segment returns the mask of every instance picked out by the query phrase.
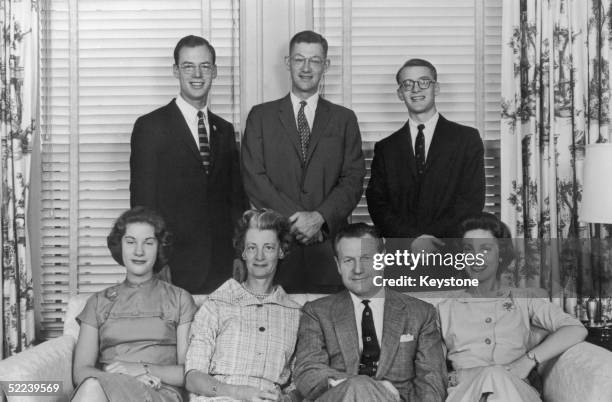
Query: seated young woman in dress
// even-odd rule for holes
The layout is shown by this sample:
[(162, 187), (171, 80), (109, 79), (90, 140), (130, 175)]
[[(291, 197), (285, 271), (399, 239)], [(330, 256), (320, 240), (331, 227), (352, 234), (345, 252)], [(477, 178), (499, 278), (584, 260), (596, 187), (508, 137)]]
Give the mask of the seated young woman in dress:
[(234, 273), (234, 278), (227, 281), (208, 297), (197, 313), (191, 328), (185, 366), (186, 378), (186, 388), (191, 392), (190, 401), (290, 401), (292, 391), (286, 388), (290, 382), (290, 366), (294, 352), (300, 315), (300, 306), (291, 300), (280, 285), (274, 286), (273, 281), (279, 262), (287, 253), (291, 242), (290, 223), (282, 215), (270, 210), (248, 210), (238, 222), (234, 239), (234, 246), (247, 266)]
[(91, 296), (77, 319), (80, 324), (80, 331), (74, 355), (73, 380), (78, 386), (73, 395), (72, 401), (156, 401), (183, 401), (179, 388), (184, 385), (184, 357), (186, 353), (189, 329), (196, 307), (191, 296), (187, 291), (160, 280), (155, 275), (166, 263), (166, 255), (169, 250), (168, 233), (161, 217), (154, 212), (142, 207), (136, 207), (123, 213), (116, 221), (107, 239), (108, 246), (114, 259), (126, 268), (126, 279), (120, 284), (110, 287)]
[[(457, 385), (450, 388), (447, 401), (473, 402), (490, 400), (501, 401), (540, 401), (539, 393), (526, 381), (529, 374), (537, 365), (562, 353), (586, 337), (587, 331), (577, 319), (563, 312), (560, 307), (541, 298), (542, 294), (535, 289), (503, 288), (500, 284), (500, 275), (515, 258), (510, 232), (506, 225), (491, 214), (481, 213), (462, 222), (463, 252), (482, 256), (484, 263), (472, 265), (466, 268), (469, 277), (479, 279), (479, 286), (470, 288), (455, 298), (443, 301), (438, 305), (442, 335), (448, 351), (448, 358), (456, 371)], [(546, 329), (550, 332), (547, 338), (533, 349), (528, 349), (528, 339), (532, 325)]]

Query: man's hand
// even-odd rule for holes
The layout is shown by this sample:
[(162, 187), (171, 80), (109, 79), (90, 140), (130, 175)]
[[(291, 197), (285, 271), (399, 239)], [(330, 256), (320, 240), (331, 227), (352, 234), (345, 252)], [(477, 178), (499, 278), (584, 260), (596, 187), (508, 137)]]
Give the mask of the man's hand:
[(323, 237), (320, 230), (325, 221), (320, 213), (316, 211), (309, 212), (307, 211), (299, 211), (290, 216), (289, 220), (292, 225), (291, 230), (298, 241), (304, 244), (307, 244), (314, 241), (322, 241)]
[(536, 363), (525, 355), (504, 366), (507, 370), (514, 374), (521, 379), (526, 379), (533, 368), (535, 367)]
[(445, 243), (441, 240), (431, 235), (423, 234), (414, 240), (411, 245), (411, 250), (414, 255), (423, 251), (427, 253), (433, 253), (438, 251), (440, 247), (444, 246)]
[(105, 366), (103, 370), (110, 373), (123, 374), (129, 375), (133, 377), (137, 377), (146, 374), (146, 371), (143, 364), (139, 363), (118, 361), (117, 361)]
[(393, 395), (396, 402), (400, 402), (400, 395), (398, 390), (394, 387), (392, 383), (387, 380), (381, 380), (380, 383)]

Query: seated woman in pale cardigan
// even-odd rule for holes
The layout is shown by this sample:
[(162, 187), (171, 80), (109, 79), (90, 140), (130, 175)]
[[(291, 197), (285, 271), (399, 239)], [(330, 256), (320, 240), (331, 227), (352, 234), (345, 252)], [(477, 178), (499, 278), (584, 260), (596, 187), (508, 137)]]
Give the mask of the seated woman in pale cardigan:
[[(473, 402), (490, 400), (512, 402), (516, 401), (531, 402), (540, 401), (539, 393), (527, 382), (528, 375), (537, 365), (562, 353), (586, 337), (587, 331), (577, 319), (563, 312), (559, 306), (541, 298), (541, 294), (533, 289), (503, 288), (499, 277), (503, 271), (515, 259), (509, 228), (492, 214), (482, 213), (462, 222), (463, 252), (481, 256), (479, 263), (467, 267), (466, 271), (471, 278), (479, 280), (479, 286), (469, 288), (456, 297), (442, 301), (438, 306), (442, 335), (448, 351), (447, 356), (456, 372), (456, 382), (449, 390), (447, 402)], [(550, 333), (546, 339), (532, 349), (528, 349), (528, 339), (532, 325), (547, 329)]]
[(229, 279), (208, 297), (195, 316), (190, 334), (185, 366), (187, 390), (191, 392), (190, 401), (292, 401), (297, 392), (291, 385), (291, 368), (297, 336), (301, 307), (289, 298), (281, 286), (272, 284), (277, 267), (288, 251), (291, 241), (290, 222), (284, 217), (272, 210), (248, 210), (238, 222), (233, 244), (245, 263), (235, 274), (235, 279)]

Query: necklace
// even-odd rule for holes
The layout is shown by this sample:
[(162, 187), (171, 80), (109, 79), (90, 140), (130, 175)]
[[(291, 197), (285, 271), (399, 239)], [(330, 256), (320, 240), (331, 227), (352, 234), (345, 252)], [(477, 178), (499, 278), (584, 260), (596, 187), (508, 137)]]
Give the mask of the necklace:
[(267, 293), (259, 293), (255, 292), (248, 287), (247, 288), (246, 282), (243, 282), (242, 285), (243, 288), (249, 293), (257, 298), (257, 299), (262, 300), (269, 296), (272, 292), (271, 291)]

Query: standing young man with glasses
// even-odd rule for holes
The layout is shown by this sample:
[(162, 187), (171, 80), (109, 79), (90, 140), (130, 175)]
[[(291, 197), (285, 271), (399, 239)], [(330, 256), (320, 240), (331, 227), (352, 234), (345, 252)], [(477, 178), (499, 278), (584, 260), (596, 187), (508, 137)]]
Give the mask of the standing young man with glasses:
[(327, 55), (328, 45), (325, 38), (313, 31), (302, 31), (290, 40), (289, 53), (285, 61), (292, 80), (291, 92), (283, 98), (255, 106), (249, 113), (242, 144), (242, 170), (245, 189), (252, 204), (258, 208), (271, 208), (288, 217), (291, 222), (297, 245), (285, 259), (277, 274), (277, 281), (289, 292), (335, 292), (342, 284), (335, 266), (331, 239), (344, 224), (361, 197), (365, 172), (365, 164), (361, 147), (361, 137), (355, 114), (350, 110), (330, 102), (319, 96), (319, 84), (330, 63)]
[(457, 236), (458, 225), (465, 217), (483, 211), (485, 198), (484, 155), (483, 143), (477, 130), (448, 120), (438, 113), (434, 99), (440, 90), (435, 67), (428, 61), (420, 59), (409, 59), (399, 70), (396, 75), (398, 97), (406, 105), (408, 112), (407, 121), (402, 128), (376, 144), (370, 179), (366, 193), (369, 211), (373, 221), (382, 232), (383, 236), (390, 238), (410, 238), (412, 252), (434, 252), (444, 245), (441, 239)]
[(179, 95), (167, 105), (137, 119), (132, 132), (130, 167), (131, 171), (130, 192), (131, 206), (144, 205), (160, 212), (173, 236), (173, 253), (169, 260), (172, 282), (194, 294), (209, 293), (231, 276), (233, 256), (232, 237), (234, 224), (247, 206), (239, 170), (239, 160), (233, 125), (211, 112), (208, 103), (211, 85), (217, 74), (215, 49), (206, 39), (190, 35), (179, 40), (174, 50), (173, 76), (179, 81)]

